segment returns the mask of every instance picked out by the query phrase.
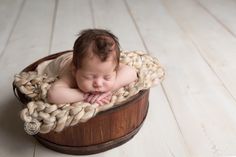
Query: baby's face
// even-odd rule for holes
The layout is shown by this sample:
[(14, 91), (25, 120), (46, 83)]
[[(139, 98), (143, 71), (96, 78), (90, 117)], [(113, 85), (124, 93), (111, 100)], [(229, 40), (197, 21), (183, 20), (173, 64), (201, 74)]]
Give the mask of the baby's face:
[(82, 67), (76, 70), (75, 73), (75, 78), (79, 89), (86, 93), (94, 93), (107, 92), (111, 90), (115, 82), (116, 78), (116, 72), (115, 67), (116, 69), (116, 63), (113, 56), (109, 57), (105, 62), (100, 61), (100, 60), (97, 56), (93, 55), (92, 57), (87, 57), (83, 60)]

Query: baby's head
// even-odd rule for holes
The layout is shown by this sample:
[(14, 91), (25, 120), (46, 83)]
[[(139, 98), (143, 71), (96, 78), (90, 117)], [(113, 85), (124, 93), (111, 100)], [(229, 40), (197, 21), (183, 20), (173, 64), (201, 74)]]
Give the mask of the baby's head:
[(73, 74), (76, 80), (78, 87), (84, 92), (89, 93), (106, 92), (111, 90), (115, 82), (116, 76), (116, 72), (119, 65), (120, 52), (119, 43), (117, 37), (110, 32), (106, 30), (100, 29), (89, 29), (81, 32), (77, 40), (75, 41), (73, 53)]

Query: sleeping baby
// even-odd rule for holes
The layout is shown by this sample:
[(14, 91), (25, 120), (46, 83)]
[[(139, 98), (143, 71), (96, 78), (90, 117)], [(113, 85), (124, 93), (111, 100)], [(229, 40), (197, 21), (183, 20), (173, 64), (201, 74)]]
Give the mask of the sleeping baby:
[(47, 98), (50, 103), (62, 104), (67, 103), (71, 103), (81, 101), (88, 102), (92, 104), (95, 103), (102, 105), (109, 103), (111, 99), (113, 92), (126, 85), (137, 80), (137, 74), (134, 68), (119, 62), (120, 58), (120, 52), (119, 43), (117, 37), (110, 32), (106, 30), (100, 29), (88, 29), (81, 32), (74, 44), (73, 53), (66, 55), (62, 60), (58, 66), (59, 75), (59, 79), (53, 83), (48, 91)]

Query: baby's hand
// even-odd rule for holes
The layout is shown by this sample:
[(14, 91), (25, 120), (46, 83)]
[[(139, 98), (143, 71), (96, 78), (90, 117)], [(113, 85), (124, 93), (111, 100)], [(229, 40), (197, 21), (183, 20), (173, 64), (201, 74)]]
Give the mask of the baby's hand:
[(112, 97), (112, 93), (110, 92), (104, 92), (106, 93), (92, 94), (85, 94), (85, 96), (84, 101), (87, 102), (92, 103), (90, 104), (97, 103), (100, 105), (103, 105), (108, 103), (110, 102)]

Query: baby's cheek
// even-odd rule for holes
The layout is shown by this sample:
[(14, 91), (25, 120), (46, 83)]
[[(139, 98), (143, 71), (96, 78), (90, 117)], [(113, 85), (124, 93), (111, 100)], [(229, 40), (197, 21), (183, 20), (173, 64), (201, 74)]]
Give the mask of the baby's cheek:
[(106, 82), (105, 86), (106, 90), (111, 90), (114, 85), (114, 84), (113, 80), (112, 82)]
[(91, 83), (90, 83), (87, 81), (81, 81), (77, 83), (79, 88), (80, 88), (80, 90), (84, 91), (82, 92), (87, 92), (91, 91)]

